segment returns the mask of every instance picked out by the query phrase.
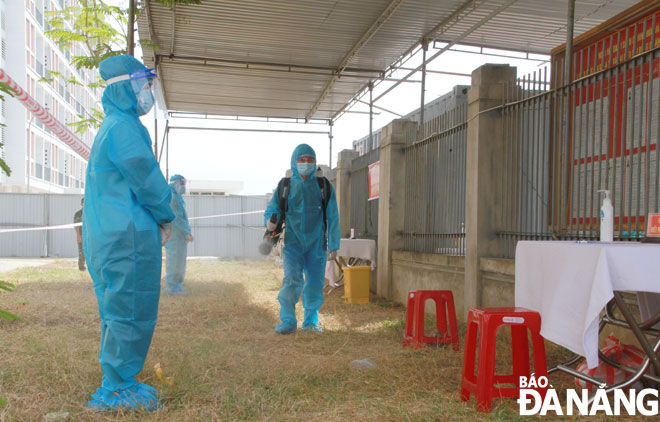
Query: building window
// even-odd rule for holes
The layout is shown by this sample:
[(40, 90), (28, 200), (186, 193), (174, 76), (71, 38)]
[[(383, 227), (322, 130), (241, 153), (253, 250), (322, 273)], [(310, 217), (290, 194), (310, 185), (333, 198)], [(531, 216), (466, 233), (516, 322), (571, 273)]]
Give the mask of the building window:
[(33, 69), (35, 68), (35, 58), (36, 38), (36, 34), (35, 27), (26, 18), (26, 45), (27, 49), (26, 54), (26, 61), (29, 66)]
[(35, 4), (34, 0), (25, 0), (26, 5), (26, 9), (33, 15), (35, 14)]

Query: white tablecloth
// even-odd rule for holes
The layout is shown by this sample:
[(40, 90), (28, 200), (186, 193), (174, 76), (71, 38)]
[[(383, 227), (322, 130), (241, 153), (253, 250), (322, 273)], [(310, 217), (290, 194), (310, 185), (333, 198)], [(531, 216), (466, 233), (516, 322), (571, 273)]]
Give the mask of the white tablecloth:
[(660, 292), (660, 281), (658, 277), (658, 266), (660, 262), (660, 245), (622, 242), (608, 243), (587, 243), (544, 241), (519, 241), (516, 251), (515, 290), (515, 305), (537, 311), (542, 315), (541, 336), (585, 357), (590, 369), (598, 365), (598, 334), (599, 314), (612, 297), (615, 290)]
[[(340, 248), (338, 251), (338, 256), (345, 258), (357, 258), (370, 261), (372, 272), (376, 267), (376, 259), (377, 253), (375, 241), (370, 239), (340, 239)], [(336, 286), (336, 276), (333, 262), (327, 262), (325, 276), (331, 286)]]

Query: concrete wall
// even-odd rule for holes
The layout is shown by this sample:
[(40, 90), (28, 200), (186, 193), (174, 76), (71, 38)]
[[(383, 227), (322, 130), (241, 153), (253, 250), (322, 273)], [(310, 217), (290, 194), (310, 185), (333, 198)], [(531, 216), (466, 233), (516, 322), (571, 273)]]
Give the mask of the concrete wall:
[(482, 285), (480, 302), (482, 307), (491, 307), (514, 306), (515, 292), (515, 286), (514, 282), (515, 272), (515, 260), (509, 259), (480, 258), (480, 276)]
[[(407, 304), (407, 293), (412, 290), (451, 290), (454, 296), (457, 317), (463, 316), (464, 256), (451, 256), (403, 251), (392, 251), (392, 258), (393, 298), (396, 303)], [(426, 305), (426, 311), (432, 315), (435, 311), (432, 302), (428, 301)]]
[[(405, 251), (392, 251), (393, 300), (398, 303), (406, 305), (408, 292), (412, 290), (451, 290), (454, 296), (457, 319), (464, 322), (467, 311), (464, 307), (465, 257), (418, 253)], [(482, 258), (480, 264), (482, 287), (482, 293), (481, 302), (483, 307), (508, 306), (514, 306), (514, 283), (515, 267), (514, 260), (502, 259)], [(426, 307), (426, 312), (432, 315), (435, 311), (432, 302), (427, 302)]]

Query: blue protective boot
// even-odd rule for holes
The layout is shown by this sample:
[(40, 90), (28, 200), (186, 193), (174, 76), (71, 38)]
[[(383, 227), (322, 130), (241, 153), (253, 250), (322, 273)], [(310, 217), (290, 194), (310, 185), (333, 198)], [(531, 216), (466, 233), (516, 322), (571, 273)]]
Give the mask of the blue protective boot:
[(169, 288), (169, 287), (164, 290), (165, 293), (171, 295), (188, 295), (188, 292), (182, 289), (180, 285), (174, 288)]
[(316, 324), (310, 324), (312, 323), (308, 324), (304, 324), (302, 327), (302, 330), (309, 331), (320, 332), (318, 333), (323, 332), (323, 328), (320, 326)]
[(296, 323), (286, 322), (288, 323), (284, 323), (276, 324), (275, 331), (280, 334), (289, 334), (295, 332), (297, 329), (297, 325)]
[(159, 399), (160, 394), (158, 390), (148, 385), (141, 383), (137, 383), (126, 389), (114, 391), (109, 390), (102, 387), (97, 389), (96, 393), (92, 394), (92, 400), (87, 402), (86, 407), (99, 411), (113, 409), (126, 409), (150, 411), (154, 411), (164, 408)]

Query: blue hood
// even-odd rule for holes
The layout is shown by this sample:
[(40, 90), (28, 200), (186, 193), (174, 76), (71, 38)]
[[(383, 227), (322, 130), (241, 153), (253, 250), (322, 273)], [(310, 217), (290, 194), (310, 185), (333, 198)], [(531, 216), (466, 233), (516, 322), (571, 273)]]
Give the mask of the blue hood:
[[(103, 94), (102, 101), (105, 114), (111, 114), (116, 111), (137, 115), (137, 98), (131, 85), (131, 82), (127, 80), (114, 83), (106, 87)], [(140, 61), (129, 55), (120, 55), (111, 57), (102, 61), (99, 66), (99, 70), (101, 77), (105, 80), (118, 76), (146, 69), (146, 68)], [(140, 81), (145, 84), (148, 79), (144, 79)]]
[[(315, 152), (312, 147), (307, 144), (300, 144), (294, 149), (291, 160), (291, 169), (293, 173), (293, 178), (302, 179), (297, 169), (297, 161), (301, 155), (309, 155), (313, 156), (316, 162), (316, 156)], [(314, 171), (312, 173), (308, 178), (314, 178), (317, 168), (315, 163)]]

